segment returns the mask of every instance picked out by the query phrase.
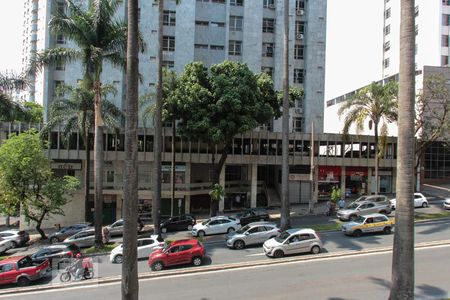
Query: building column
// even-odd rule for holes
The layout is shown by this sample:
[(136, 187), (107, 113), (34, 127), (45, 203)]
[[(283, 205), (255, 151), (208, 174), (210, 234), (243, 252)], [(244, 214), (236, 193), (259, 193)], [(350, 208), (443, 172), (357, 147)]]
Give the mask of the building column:
[[(224, 188), (224, 192), (226, 193), (225, 186), (225, 172), (226, 166), (225, 163), (220, 174), (219, 179), (219, 184)], [(223, 213), (224, 209), (224, 198), (222, 198), (219, 202), (219, 213)]]
[(340, 184), (341, 196), (344, 200), (345, 198), (346, 180), (346, 168), (345, 166), (341, 166), (341, 177)]
[(251, 199), (251, 207), (257, 207), (257, 175), (258, 163), (257, 165), (256, 163), (251, 165)]
[(190, 201), (191, 197), (190, 195), (191, 173), (191, 163), (187, 163), (189, 162), (185, 163), (185, 182), (187, 189), (187, 193), (185, 196), (185, 212), (186, 214), (190, 213)]

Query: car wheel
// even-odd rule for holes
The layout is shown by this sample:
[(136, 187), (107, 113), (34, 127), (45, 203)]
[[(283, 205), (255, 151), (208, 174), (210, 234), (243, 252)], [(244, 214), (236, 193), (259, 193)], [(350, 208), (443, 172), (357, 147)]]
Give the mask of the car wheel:
[(355, 221), (357, 219), (357, 215), (351, 215), (349, 218), (350, 221)]
[(274, 257), (276, 258), (280, 258), (284, 256), (284, 252), (281, 250), (276, 250), (274, 253)]
[(428, 203), (427, 202), (423, 202), (422, 204), (422, 208), (426, 208), (428, 205)]
[(205, 232), (203, 231), (199, 231), (198, 234), (199, 237), (204, 237), (205, 236)]
[(116, 255), (114, 258), (114, 262), (118, 264), (124, 263), (123, 262), (123, 256), (120, 254)]
[(17, 281), (18, 286), (22, 287), (25, 286), (29, 285), (30, 284), (30, 280), (28, 278), (24, 277), (20, 277)]
[(386, 234), (391, 234), (391, 227), (386, 227), (383, 229), (383, 233)]
[(163, 227), (161, 230), (162, 233), (166, 233), (167, 232), (167, 228)]
[(358, 229), (353, 232), (353, 236), (358, 237), (360, 237), (362, 235), (362, 231)]
[(315, 247), (314, 245), (311, 249), (311, 253), (314, 254), (319, 254), (321, 252), (321, 248), (320, 247), (316, 245)]
[(235, 241), (233, 245), (235, 249), (239, 249), (237, 250), (245, 248), (245, 242), (241, 240), (236, 240), (238, 241)]
[(230, 227), (229, 229), (228, 227), (227, 233), (231, 233), (235, 231), (236, 230), (232, 227)]
[(188, 225), (187, 230), (190, 231), (192, 230), (193, 226), (192, 225)]
[(153, 271), (161, 271), (164, 267), (162, 262), (158, 261), (154, 263), (153, 264), (151, 268)]
[(195, 266), (200, 266), (202, 263), (202, 258), (200, 257), (194, 257), (192, 260), (192, 264)]
[(53, 244), (60, 242), (58, 241), (60, 240), (56, 237), (52, 237), (50, 240), (50, 243)]

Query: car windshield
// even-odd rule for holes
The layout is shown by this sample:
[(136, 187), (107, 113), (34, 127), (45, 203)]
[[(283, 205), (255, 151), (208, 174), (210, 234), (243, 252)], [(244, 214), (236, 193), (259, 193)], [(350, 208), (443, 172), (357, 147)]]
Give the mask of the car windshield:
[(359, 216), (354, 220), (354, 222), (359, 223), (363, 223), (365, 221), (365, 217)]
[(209, 219), (205, 220), (203, 223), (202, 221), (202, 225), (204, 225), (208, 224), (211, 220), (212, 219)]
[(284, 231), (277, 237), (275, 237), (275, 240), (280, 243), (281, 243), (291, 235), (288, 232)]
[(362, 196), (358, 198), (355, 202), (358, 202), (363, 201), (369, 197), (367, 196)]
[(170, 243), (166, 243), (162, 250), (162, 252), (166, 252), (169, 248), (171, 245)]
[(359, 205), (359, 203), (353, 203), (347, 207), (349, 208), (347, 209), (356, 209)]
[(240, 229), (236, 231), (237, 233), (241, 234), (247, 231), (250, 227), (251, 226), (247, 225), (245, 226)]

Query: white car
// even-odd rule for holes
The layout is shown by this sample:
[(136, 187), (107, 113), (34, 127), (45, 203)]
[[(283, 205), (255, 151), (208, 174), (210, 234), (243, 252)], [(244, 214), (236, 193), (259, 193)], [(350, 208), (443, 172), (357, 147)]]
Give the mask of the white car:
[(445, 209), (450, 209), (450, 198), (446, 199), (445, 199), (443, 203), (444, 210)]
[(192, 235), (202, 237), (206, 235), (217, 234), (230, 233), (235, 231), (241, 228), (240, 221), (232, 217), (222, 216), (216, 216), (195, 225), (192, 230)]
[[(163, 240), (159, 241), (157, 235), (153, 235), (149, 238), (142, 238), (137, 240), (137, 259), (143, 258), (147, 258), (154, 250), (163, 248), (164, 244)], [(110, 262), (119, 264), (123, 262), (123, 244), (116, 247), (111, 251), (110, 256)]]
[[(414, 193), (414, 207), (421, 207), (423, 208), (428, 207), (428, 201), (426, 197), (421, 193)], [(395, 209), (396, 207), (396, 200), (395, 198), (390, 200), (390, 205), (391, 209)]]
[(9, 240), (3, 239), (5, 238), (0, 238), (0, 254), (6, 252), (8, 250), (13, 248), (13, 245), (11, 241)]
[(279, 258), (287, 255), (308, 252), (315, 254), (320, 253), (323, 245), (319, 237), (313, 229), (290, 229), (280, 233), (280, 235), (274, 238), (267, 240), (263, 245), (264, 252), (267, 256), (272, 257)]

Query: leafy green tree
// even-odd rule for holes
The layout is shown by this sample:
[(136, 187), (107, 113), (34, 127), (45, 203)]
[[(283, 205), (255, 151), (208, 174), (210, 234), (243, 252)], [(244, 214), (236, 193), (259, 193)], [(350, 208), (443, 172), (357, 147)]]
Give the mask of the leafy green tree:
[(52, 215), (64, 215), (63, 206), (70, 201), (66, 198), (75, 191), (79, 184), (79, 180), (71, 176), (66, 176), (63, 178), (54, 178), (51, 169), (51, 160), (47, 158), (38, 135), (35, 131), (29, 131), (12, 137), (4, 142), (0, 149), (0, 192), (2, 205), (0, 207), (9, 209), (20, 204), (21, 212), (29, 224), (32, 220), (36, 225), (36, 230), (40, 233), (42, 240), (47, 238), (44, 232), (41, 228), (42, 221), (49, 218)]
[[(84, 170), (84, 179), (85, 209), (85, 219), (89, 217), (88, 205), (90, 192), (90, 154), (92, 142), (89, 137), (89, 133), (94, 127), (94, 91), (85, 89), (82, 83), (78, 87), (64, 86), (59, 87), (56, 92), (57, 98), (50, 104), (48, 121), (41, 130), (42, 135), (61, 125), (62, 127), (62, 134), (63, 140), (67, 143), (72, 134), (76, 132), (80, 132), (84, 147), (86, 164)], [(121, 126), (123, 122), (123, 114), (121, 110), (111, 102), (107, 100), (108, 96), (116, 93), (116, 89), (110, 85), (104, 85), (101, 87), (102, 101), (102, 117), (105, 123), (108, 128), (118, 130)]]
[[(193, 140), (200, 140), (209, 144), (211, 149), (218, 147), (221, 157), (216, 165), (215, 159), (215, 152), (212, 153), (213, 183), (218, 183), (220, 174), (227, 158), (229, 148), (232, 144), (233, 137), (237, 134), (246, 132), (255, 128), (259, 125), (267, 122), (275, 115), (279, 114), (280, 104), (277, 97), (270, 79), (266, 74), (254, 75), (245, 64), (228, 61), (210, 67), (210, 76), (207, 70), (201, 62), (196, 62), (186, 65), (184, 71), (179, 77), (178, 86), (175, 93), (179, 95), (178, 110), (180, 116), (179, 129), (181, 134)], [(211, 202), (211, 215), (215, 215), (217, 211), (216, 202)]]
[[(378, 194), (379, 190), (378, 174), (379, 164), (379, 159), (383, 156), (384, 142), (388, 133), (387, 124), (397, 120), (397, 101), (398, 87), (396, 82), (392, 81), (384, 85), (373, 83), (364, 88), (360, 89), (356, 94), (342, 105), (337, 112), (339, 116), (345, 115), (343, 133), (347, 135), (351, 126), (356, 125), (357, 132), (364, 129), (364, 122), (369, 118), (369, 129), (373, 127), (375, 140), (375, 176), (376, 188), (375, 193)], [(370, 158), (370, 147), (368, 147), (367, 152)], [(381, 132), (381, 141), (379, 138)]]
[(23, 121), (26, 122), (36, 124), (42, 124), (43, 122), (43, 115), (44, 113), (43, 106), (37, 103), (29, 101), (23, 102), (23, 106), (25, 111), (25, 115)]

